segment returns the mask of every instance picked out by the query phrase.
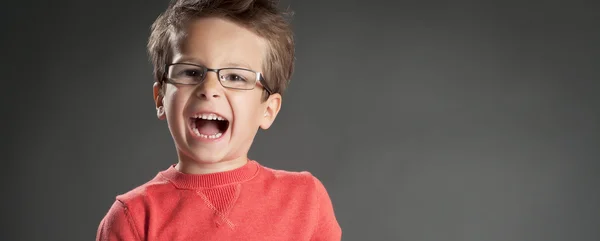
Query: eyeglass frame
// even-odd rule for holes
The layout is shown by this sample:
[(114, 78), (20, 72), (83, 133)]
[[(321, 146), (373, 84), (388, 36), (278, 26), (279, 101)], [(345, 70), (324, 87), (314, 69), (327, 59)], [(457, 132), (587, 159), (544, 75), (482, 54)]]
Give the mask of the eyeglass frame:
[[(197, 64), (189, 63), (171, 63), (165, 65), (165, 70), (163, 74), (163, 81), (168, 82), (173, 84), (186, 85), (196, 85), (204, 82), (206, 78), (208, 72), (216, 72), (218, 80), (222, 87), (230, 89), (245, 90), (252, 90), (256, 87), (256, 83), (254, 83), (254, 87), (251, 89), (244, 89), (224, 86), (219, 76), (219, 72), (222, 70), (242, 70), (249, 71), (255, 73), (257, 77), (256, 81), (261, 84), (263, 88), (267, 93), (267, 94), (272, 96), (273, 92), (267, 84), (266, 80), (261, 72), (256, 71), (249, 69), (236, 67), (214, 68), (209, 68), (205, 66)], [(204, 69), (204, 75), (202, 79), (199, 83), (195, 84), (183, 84), (171, 81), (167, 76), (168, 76), (169, 67), (175, 65), (188, 65), (198, 67)]]

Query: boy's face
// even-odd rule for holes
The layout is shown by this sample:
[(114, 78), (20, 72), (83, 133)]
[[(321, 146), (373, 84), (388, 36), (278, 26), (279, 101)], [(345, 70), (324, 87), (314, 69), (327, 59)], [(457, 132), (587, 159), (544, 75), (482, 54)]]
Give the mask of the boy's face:
[[(163, 97), (159, 93), (159, 85), (155, 84), (154, 91), (158, 117), (167, 119), (168, 125), (177, 148), (180, 164), (192, 169), (211, 168), (220, 169), (214, 166), (227, 162), (227, 166), (245, 163), (248, 151), (259, 127), (266, 129), (272, 124), (280, 108), (282, 97), (278, 94), (271, 95), (267, 101), (262, 101), (263, 88), (258, 84), (253, 90), (239, 90), (226, 88), (222, 86), (215, 72), (207, 72), (203, 82), (197, 85), (166, 84)], [(266, 41), (245, 28), (227, 20), (219, 18), (201, 18), (190, 23), (187, 37), (183, 40), (181, 48), (174, 50), (173, 63), (190, 63), (205, 66), (210, 68), (240, 67), (264, 73), (262, 62), (267, 50)], [(215, 114), (228, 121), (198, 119), (203, 115)]]

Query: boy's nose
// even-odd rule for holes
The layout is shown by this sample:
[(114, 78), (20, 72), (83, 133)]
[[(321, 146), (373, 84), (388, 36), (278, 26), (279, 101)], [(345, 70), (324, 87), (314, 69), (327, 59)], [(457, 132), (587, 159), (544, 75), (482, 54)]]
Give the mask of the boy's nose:
[(222, 87), (218, 79), (217, 74), (213, 72), (209, 72), (202, 83), (197, 88), (197, 92), (198, 97), (205, 99), (216, 98), (220, 97), (222, 93)]

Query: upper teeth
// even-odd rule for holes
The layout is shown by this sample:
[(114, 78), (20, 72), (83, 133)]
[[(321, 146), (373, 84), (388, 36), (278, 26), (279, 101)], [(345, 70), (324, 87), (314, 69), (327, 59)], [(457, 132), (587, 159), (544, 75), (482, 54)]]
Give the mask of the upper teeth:
[(220, 120), (222, 121), (226, 119), (222, 117), (212, 113), (210, 114), (197, 114), (193, 117), (196, 118), (198, 118), (208, 120)]

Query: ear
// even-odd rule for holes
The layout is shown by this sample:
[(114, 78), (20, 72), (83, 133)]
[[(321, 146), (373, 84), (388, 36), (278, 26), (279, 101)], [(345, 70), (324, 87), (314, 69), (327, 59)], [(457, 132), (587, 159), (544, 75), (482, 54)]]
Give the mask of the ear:
[(155, 82), (153, 86), (153, 95), (156, 108), (157, 114), (158, 119), (163, 120), (165, 119), (165, 113), (163, 103), (163, 97), (161, 93), (161, 90), (162, 86), (159, 82)]
[(265, 101), (266, 108), (263, 115), (261, 119), (260, 126), (261, 128), (266, 130), (267, 129), (271, 126), (280, 110), (281, 106), (282, 98), (280, 94), (276, 93), (271, 95), (270, 95), (266, 102)]

